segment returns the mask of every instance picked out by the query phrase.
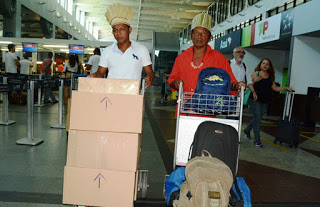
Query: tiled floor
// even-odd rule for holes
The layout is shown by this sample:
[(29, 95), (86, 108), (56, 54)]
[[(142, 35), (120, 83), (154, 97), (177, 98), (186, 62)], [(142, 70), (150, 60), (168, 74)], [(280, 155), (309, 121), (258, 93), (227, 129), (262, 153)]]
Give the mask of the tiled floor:
[[(9, 118), (17, 121), (15, 125), (5, 126), (0, 126), (0, 206), (62, 206), (63, 169), (66, 159), (67, 135), (63, 129), (53, 129), (49, 126), (58, 122), (57, 114), (58, 104), (34, 108), (34, 135), (44, 139), (44, 143), (36, 147), (16, 145), (16, 140), (26, 136), (26, 106), (9, 105)], [(240, 157), (238, 175), (245, 178), (252, 192), (253, 206), (320, 206), (319, 188), (320, 184), (320, 129), (306, 129), (301, 126), (301, 142), (298, 149), (290, 149), (286, 146), (273, 145), (276, 124), (279, 117), (266, 117), (263, 121), (262, 132), (264, 147), (260, 149), (254, 147), (252, 141), (248, 141), (242, 135), (241, 140)], [(149, 187), (146, 200), (139, 199), (134, 206), (165, 206), (163, 196), (163, 186), (165, 175), (171, 172), (173, 167), (173, 155), (175, 132), (175, 103), (160, 104), (160, 87), (148, 88), (145, 95), (145, 115), (142, 138), (143, 136), (140, 169), (149, 169)], [(246, 109), (243, 118), (243, 127), (250, 121), (251, 115)]]

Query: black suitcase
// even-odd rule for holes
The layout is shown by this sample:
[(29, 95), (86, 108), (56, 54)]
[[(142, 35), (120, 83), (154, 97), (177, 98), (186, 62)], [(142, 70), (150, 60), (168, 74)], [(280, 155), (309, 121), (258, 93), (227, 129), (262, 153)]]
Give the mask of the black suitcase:
[(279, 140), (280, 143), (284, 143), (288, 144), (291, 149), (293, 146), (297, 147), (299, 143), (299, 139), (300, 129), (299, 130), (300, 125), (300, 121), (294, 118), (291, 118), (293, 103), (294, 98), (294, 94), (291, 92), (287, 92), (286, 97), (283, 115), (282, 119), (279, 122), (277, 126), (275, 139), (274, 141), (275, 145)]

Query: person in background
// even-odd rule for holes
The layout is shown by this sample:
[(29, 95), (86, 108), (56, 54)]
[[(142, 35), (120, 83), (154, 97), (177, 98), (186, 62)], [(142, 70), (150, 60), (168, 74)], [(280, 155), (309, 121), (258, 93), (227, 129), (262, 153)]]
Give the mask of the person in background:
[(28, 60), (28, 56), (29, 55), (25, 54), (23, 56), (24, 59), (20, 61), (20, 74), (27, 75), (31, 74), (30, 73), (30, 68), (33, 67), (33, 63), (32, 62)]
[(280, 87), (275, 84), (275, 72), (272, 63), (269, 59), (265, 58), (260, 61), (255, 70), (256, 71), (251, 74), (251, 78), (253, 83), (251, 92), (249, 99), (249, 107), (253, 115), (253, 118), (245, 129), (244, 132), (246, 137), (249, 139), (251, 138), (250, 135), (251, 130), (253, 130), (254, 136), (254, 143), (256, 147), (262, 147), (263, 145), (260, 138), (260, 126), (262, 117), (266, 110), (267, 104), (271, 102), (272, 96), (272, 91), (280, 92), (284, 90), (291, 91), (293, 90), (288, 87)]
[(99, 67), (100, 58), (101, 52), (100, 54), (100, 50), (99, 48), (95, 48), (94, 51), (94, 55), (90, 57), (86, 67), (87, 70), (90, 70), (90, 74), (96, 73)]
[(245, 52), (243, 48), (239, 46), (233, 49), (233, 57), (235, 57), (231, 60), (230, 61), (230, 66), (234, 75), (237, 80), (237, 81), (246, 82), (247, 84), (248, 85), (252, 83), (251, 79), (251, 75), (249, 69), (248, 71), (245, 64), (243, 61), (245, 54)]
[[(74, 55), (70, 55), (69, 60), (64, 66), (63, 73), (65, 73), (65, 78), (66, 78), (70, 79), (73, 74), (76, 73), (77, 73), (78, 69), (77, 57)], [(69, 98), (70, 98), (70, 86), (64, 86), (63, 101), (64, 105), (65, 104), (67, 103)]]
[[(51, 52), (49, 52), (47, 57), (43, 60), (43, 66), (42, 75), (44, 80), (50, 80), (51, 78), (51, 69), (53, 53)], [(58, 103), (58, 102), (55, 97), (50, 87), (49, 87), (45, 88), (44, 104), (53, 103)], [(51, 98), (51, 101), (48, 99)]]
[(168, 68), (166, 68), (163, 74), (163, 80), (161, 86), (161, 98), (160, 103), (162, 104), (167, 102), (167, 98), (169, 94), (167, 91), (168, 89), (168, 85), (167, 81), (170, 75), (170, 69)]
[(150, 55), (148, 49), (144, 46), (136, 42), (129, 39), (129, 36), (132, 31), (130, 24), (134, 12), (132, 8), (123, 5), (118, 3), (110, 6), (107, 10), (106, 15), (107, 20), (111, 26), (114, 37), (117, 40), (114, 44), (104, 49), (104, 50), (101, 56), (98, 71), (89, 75), (89, 77), (97, 77), (102, 78), (108, 72), (107, 78), (116, 79), (122, 79), (141, 80), (142, 67), (146, 74), (145, 82), (146, 86), (152, 86), (155, 76), (152, 68)]
[(237, 81), (233, 74), (228, 61), (221, 53), (215, 50), (211, 49), (208, 43), (212, 37), (210, 30), (211, 30), (211, 23), (212, 19), (210, 15), (204, 12), (195, 16), (192, 22), (191, 35), (193, 46), (189, 48), (180, 54), (176, 59), (174, 64), (173, 69), (168, 79), (168, 83), (172, 91), (180, 90), (179, 89), (180, 82), (183, 82), (183, 86), (184, 92), (194, 92), (197, 84), (198, 78), (200, 71), (206, 68), (211, 67), (219, 68), (227, 71), (231, 79), (231, 91), (235, 91), (240, 89), (241, 85), (245, 87), (247, 85), (243, 82), (237, 82)]
[(15, 45), (13, 44), (9, 44), (8, 47), (9, 52), (5, 54), (5, 70), (7, 74), (17, 74), (18, 72), (18, 67), (20, 67), (20, 63), (15, 53)]

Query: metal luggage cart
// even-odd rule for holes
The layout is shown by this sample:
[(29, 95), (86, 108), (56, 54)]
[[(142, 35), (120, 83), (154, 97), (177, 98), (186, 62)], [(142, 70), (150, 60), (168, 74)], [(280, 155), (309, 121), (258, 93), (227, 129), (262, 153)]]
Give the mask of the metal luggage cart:
[[(173, 164), (173, 169), (175, 169), (176, 165), (181, 166), (185, 166), (188, 160), (189, 151), (196, 131), (200, 124), (205, 121), (212, 121), (229, 125), (234, 127), (238, 132), (239, 141), (240, 143), (241, 130), (243, 107), (243, 99), (244, 89), (242, 86), (240, 92), (236, 95), (223, 95), (203, 94), (199, 94), (187, 92), (183, 92), (183, 84), (180, 82), (180, 88), (177, 102), (178, 102), (177, 114), (174, 157)], [(238, 158), (239, 154), (240, 147), (238, 149)], [(238, 168), (238, 161), (237, 166), (236, 171)]]
[(77, 90), (78, 88), (78, 78), (81, 77), (87, 77), (87, 75), (85, 74), (72, 74), (71, 78), (70, 93), (70, 99), (72, 96), (72, 92), (73, 90)]

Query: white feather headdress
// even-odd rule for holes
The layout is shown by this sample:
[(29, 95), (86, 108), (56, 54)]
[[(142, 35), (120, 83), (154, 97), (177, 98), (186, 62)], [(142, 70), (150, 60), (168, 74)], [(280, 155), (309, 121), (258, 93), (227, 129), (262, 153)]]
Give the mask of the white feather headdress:
[(125, 24), (130, 26), (131, 21), (133, 17), (134, 11), (133, 9), (127, 6), (118, 3), (110, 6), (108, 8), (105, 14), (107, 20), (112, 27), (117, 24)]

